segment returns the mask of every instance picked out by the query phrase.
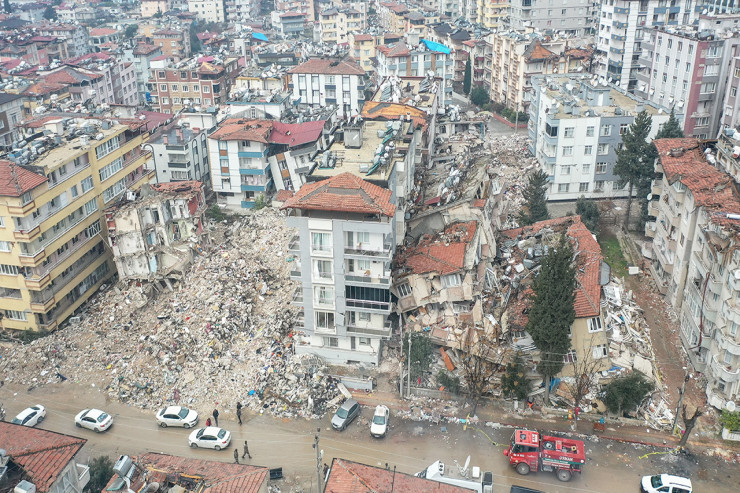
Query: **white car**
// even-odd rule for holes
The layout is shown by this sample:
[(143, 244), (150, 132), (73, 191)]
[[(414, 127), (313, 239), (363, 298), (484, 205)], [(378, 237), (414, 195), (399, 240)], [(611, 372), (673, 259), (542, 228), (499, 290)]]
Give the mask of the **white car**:
[(46, 415), (46, 411), (43, 405), (35, 405), (24, 410), (17, 415), (12, 421), (13, 424), (17, 424), (29, 427), (33, 427), (42, 422)]
[(370, 432), (373, 437), (379, 438), (385, 436), (387, 430), (389, 418), (389, 407), (382, 405), (378, 405), (375, 410), (370, 428)]
[(228, 447), (231, 439), (231, 435), (229, 431), (216, 427), (208, 427), (195, 430), (188, 437), (190, 447), (197, 448), (211, 448), (216, 450), (220, 450)]
[(643, 477), (641, 483), (641, 491), (644, 493), (693, 493), (692, 484), (690, 479), (667, 474), (658, 474), (660, 475), (646, 476)]
[(170, 426), (183, 427), (187, 429), (193, 427), (197, 424), (199, 417), (196, 411), (180, 406), (172, 406), (159, 410), (156, 415), (157, 423), (163, 428)]
[(102, 410), (94, 409), (85, 409), (75, 416), (75, 423), (77, 427), (82, 427), (87, 428), (96, 432), (101, 432), (107, 430), (113, 423), (113, 418)]

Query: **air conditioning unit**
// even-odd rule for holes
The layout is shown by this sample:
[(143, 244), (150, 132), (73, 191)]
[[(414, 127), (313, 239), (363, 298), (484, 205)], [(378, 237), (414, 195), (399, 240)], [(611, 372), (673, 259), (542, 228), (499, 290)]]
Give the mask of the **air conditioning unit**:
[(22, 480), (13, 490), (14, 493), (36, 493), (36, 486), (32, 483), (25, 480)]

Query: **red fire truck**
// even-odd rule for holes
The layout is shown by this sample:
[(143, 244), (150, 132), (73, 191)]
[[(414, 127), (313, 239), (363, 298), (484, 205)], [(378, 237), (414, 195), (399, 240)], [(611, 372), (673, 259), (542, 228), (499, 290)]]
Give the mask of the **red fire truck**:
[(510, 446), (503, 454), (508, 457), (511, 465), (516, 469), (519, 474), (525, 475), (532, 471), (554, 471), (559, 481), (570, 481), (574, 472), (580, 473), (582, 466), (585, 462), (585, 444), (579, 440), (542, 435), (536, 431), (516, 429), (512, 437)]

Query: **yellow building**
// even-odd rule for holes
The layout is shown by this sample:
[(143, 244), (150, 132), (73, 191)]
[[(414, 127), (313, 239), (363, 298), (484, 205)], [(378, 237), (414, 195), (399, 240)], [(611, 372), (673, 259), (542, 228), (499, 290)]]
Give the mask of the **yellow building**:
[(509, 0), (479, 0), (477, 4), (477, 22), (487, 28), (499, 28), (503, 18), (507, 16), (511, 7)]
[(321, 12), (319, 17), (320, 25), (321, 41), (325, 43), (349, 44), (348, 34), (354, 32), (358, 32), (363, 29), (366, 24), (366, 18), (364, 13), (351, 8), (341, 9), (341, 10), (332, 7)]
[(350, 52), (364, 70), (367, 72), (373, 71), (373, 67), (371, 59), (375, 56), (375, 52), (376, 40), (374, 36), (369, 34), (358, 34), (354, 32), (349, 32), (349, 42)]
[[(38, 139), (29, 143), (36, 153), (27, 151), (9, 155), (13, 161), (0, 160), (0, 314), (0, 326), (5, 329), (38, 331), (55, 329), (78, 309), (108, 279), (117, 271), (103, 234), (102, 211), (128, 190), (136, 190), (153, 178), (153, 173), (143, 167), (151, 153), (141, 151), (141, 146), (148, 138), (144, 122), (136, 121), (125, 125), (106, 121), (87, 119), (46, 119), (32, 123), (26, 137), (47, 130), (51, 132), (41, 146), (33, 146)], [(67, 140), (81, 130), (83, 134)]]

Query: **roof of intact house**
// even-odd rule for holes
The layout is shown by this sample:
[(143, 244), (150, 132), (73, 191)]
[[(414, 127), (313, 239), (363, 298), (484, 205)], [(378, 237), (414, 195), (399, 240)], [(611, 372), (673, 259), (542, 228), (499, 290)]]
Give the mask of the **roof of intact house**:
[(367, 465), (338, 458), (334, 458), (332, 462), (330, 473), (325, 489), (325, 493), (374, 493), (379, 492), (410, 493), (471, 493), (470, 489), (426, 479), (392, 470)]
[(31, 482), (35, 484), (38, 492), (48, 492), (70, 461), (84, 445), (87, 440), (80, 438), (35, 428), (30, 428), (0, 421), (0, 448), (5, 449), (12, 462), (21, 467)]
[(290, 69), (287, 73), (294, 74), (316, 74), (339, 75), (365, 75), (365, 71), (357, 63), (354, 59), (349, 57), (344, 59), (320, 58), (313, 58), (299, 65)]
[(249, 120), (241, 118), (232, 118), (223, 122), (220, 127), (209, 137), (216, 140), (240, 140), (261, 142), (265, 144), (269, 143), (268, 138), (272, 129), (272, 121), (264, 120)]
[(380, 214), (391, 217), (395, 214), (396, 206), (390, 202), (391, 191), (373, 184), (355, 175), (346, 172), (324, 180), (303, 185), (297, 193), (286, 200), (281, 209), (294, 208), (304, 210), (316, 210), (370, 214)]
[(434, 234), (423, 235), (416, 246), (407, 248), (398, 254), (397, 264), (404, 267), (408, 273), (419, 274), (437, 273), (441, 275), (451, 274), (463, 269), (466, 249), (475, 236), (477, 229), (477, 221), (472, 221), (455, 223), (447, 226), (441, 231)]
[(326, 120), (316, 120), (307, 122), (291, 124), (274, 121), (272, 131), (269, 136), (269, 142), (277, 144), (285, 144), (292, 148), (298, 146), (318, 140), (323, 130)]
[(0, 160), (0, 196), (4, 196), (19, 197), (25, 193), (39, 186), (48, 180), (45, 176), (34, 172), (6, 160)]

